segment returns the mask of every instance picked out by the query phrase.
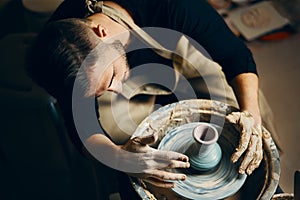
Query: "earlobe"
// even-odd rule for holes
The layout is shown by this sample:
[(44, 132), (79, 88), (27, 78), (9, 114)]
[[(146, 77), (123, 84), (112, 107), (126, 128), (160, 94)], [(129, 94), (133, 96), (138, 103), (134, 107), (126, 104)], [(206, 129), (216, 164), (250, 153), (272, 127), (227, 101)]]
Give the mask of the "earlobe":
[(94, 32), (101, 38), (103, 38), (107, 36), (107, 32), (105, 28), (105, 27), (102, 26), (98, 24), (97, 26), (93, 28)]

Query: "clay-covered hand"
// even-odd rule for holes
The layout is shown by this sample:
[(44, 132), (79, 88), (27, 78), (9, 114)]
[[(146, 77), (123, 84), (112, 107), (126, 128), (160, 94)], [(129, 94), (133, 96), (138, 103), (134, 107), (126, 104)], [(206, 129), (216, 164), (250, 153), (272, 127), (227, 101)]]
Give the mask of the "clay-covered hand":
[(241, 164), (239, 168), (239, 173), (244, 175), (245, 171), (249, 176), (259, 165), (263, 157), (262, 138), (262, 130), (261, 125), (256, 125), (254, 119), (250, 113), (246, 111), (242, 112), (233, 112), (226, 116), (226, 118), (230, 123), (234, 123), (236, 128), (240, 133), (240, 140), (238, 146), (232, 156), (231, 160), (234, 164), (244, 153), (245, 155)]
[(140, 178), (144, 181), (152, 184), (159, 187), (169, 188), (174, 187), (174, 182), (171, 181), (180, 180), (186, 180), (186, 174), (168, 172), (166, 169), (179, 168), (188, 168), (190, 165), (188, 161), (188, 157), (180, 153), (175, 152), (171, 151), (166, 151), (158, 150), (149, 146), (151, 144), (155, 142), (158, 137), (154, 134), (149, 136), (143, 137), (136, 137), (128, 141), (122, 148), (122, 149), (127, 151), (133, 153), (138, 156), (138, 162), (134, 163), (133, 164), (136, 170), (136, 173), (128, 173), (129, 175)]

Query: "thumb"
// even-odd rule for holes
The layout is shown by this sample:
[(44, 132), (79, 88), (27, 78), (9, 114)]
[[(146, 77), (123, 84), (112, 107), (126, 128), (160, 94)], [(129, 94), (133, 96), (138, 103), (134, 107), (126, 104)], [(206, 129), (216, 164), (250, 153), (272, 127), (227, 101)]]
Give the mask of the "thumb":
[(238, 123), (239, 119), (240, 121), (241, 113), (237, 112), (233, 112), (231, 113), (224, 118), (230, 123), (234, 123), (234, 124)]
[(140, 143), (142, 145), (146, 145), (153, 144), (158, 138), (158, 137), (156, 133), (153, 133), (153, 134), (141, 137), (137, 137), (133, 139), (134, 141)]

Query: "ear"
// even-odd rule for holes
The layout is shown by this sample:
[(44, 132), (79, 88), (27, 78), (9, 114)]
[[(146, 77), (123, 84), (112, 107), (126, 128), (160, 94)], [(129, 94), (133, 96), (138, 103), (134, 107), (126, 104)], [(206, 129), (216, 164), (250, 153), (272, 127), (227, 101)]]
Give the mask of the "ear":
[(104, 27), (99, 24), (95, 27), (93, 27), (94, 32), (101, 38), (105, 38), (107, 36), (107, 32), (105, 27)]

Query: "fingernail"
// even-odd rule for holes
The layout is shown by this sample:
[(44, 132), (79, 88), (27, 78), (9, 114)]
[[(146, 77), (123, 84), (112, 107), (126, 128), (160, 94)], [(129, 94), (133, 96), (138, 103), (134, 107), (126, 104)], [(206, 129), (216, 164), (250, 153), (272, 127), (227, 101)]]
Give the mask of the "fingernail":
[(233, 155), (231, 159), (232, 163), (238, 162), (237, 161), (238, 159), (236, 155)]
[(247, 174), (250, 175), (251, 175), (252, 171), (252, 169), (247, 169)]
[(240, 168), (239, 171), (240, 174), (245, 174), (245, 170)]
[(187, 176), (183, 175), (181, 180), (185, 180), (187, 178), (185, 177)]
[(187, 162), (187, 158), (186, 157), (182, 157), (178, 160), (185, 162)]

